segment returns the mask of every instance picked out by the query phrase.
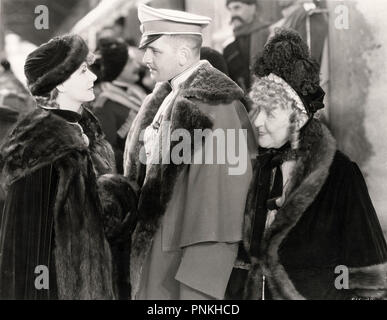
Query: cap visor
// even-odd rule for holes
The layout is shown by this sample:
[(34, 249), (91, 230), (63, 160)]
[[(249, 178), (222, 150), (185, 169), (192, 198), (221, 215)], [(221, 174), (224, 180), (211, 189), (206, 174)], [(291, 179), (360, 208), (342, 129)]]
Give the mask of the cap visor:
[(142, 36), (139, 46), (139, 49), (143, 49), (151, 43), (155, 41), (161, 37), (163, 35), (161, 34), (158, 34), (154, 35)]

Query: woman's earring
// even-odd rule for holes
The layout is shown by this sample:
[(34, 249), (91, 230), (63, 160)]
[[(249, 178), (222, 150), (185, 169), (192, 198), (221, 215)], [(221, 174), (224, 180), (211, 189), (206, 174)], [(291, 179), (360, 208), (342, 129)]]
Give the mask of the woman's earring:
[(291, 137), (290, 142), (291, 140), (291, 147), (293, 150), (297, 150), (299, 147), (299, 132), (297, 128), (295, 128), (295, 130), (291, 133)]
[(291, 125), (290, 126), (290, 139), (291, 149), (293, 150), (297, 150), (299, 147), (299, 125), (300, 123), (298, 119), (296, 119), (296, 115), (297, 114), (293, 113), (290, 118)]
[(64, 92), (63, 87), (63, 85), (61, 84), (59, 85), (55, 88), (59, 91), (57, 92), (63, 93)]

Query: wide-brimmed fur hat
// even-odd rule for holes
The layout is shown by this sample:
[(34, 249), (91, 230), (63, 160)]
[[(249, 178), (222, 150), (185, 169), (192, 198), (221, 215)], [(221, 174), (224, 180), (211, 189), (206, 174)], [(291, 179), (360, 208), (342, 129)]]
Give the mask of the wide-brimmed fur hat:
[(24, 70), (27, 80), (28, 87), (32, 95), (37, 96), (44, 96), (50, 93), (55, 87), (68, 79), (80, 66), (87, 58), (89, 50), (84, 40), (79, 35), (62, 35), (54, 38), (38, 47), (38, 48), (28, 55), (25, 63)]
[(254, 75), (258, 77), (265, 77), (272, 73), (280, 77), (288, 83), (297, 93), (300, 97), (309, 113), (313, 114), (319, 109), (324, 108), (323, 99), (325, 94), (323, 90), (320, 86), (320, 66), (311, 56), (308, 47), (306, 43), (297, 32), (291, 29), (282, 28), (277, 30), (274, 36), (267, 42), (261, 55), (257, 57), (254, 63), (253, 70)]

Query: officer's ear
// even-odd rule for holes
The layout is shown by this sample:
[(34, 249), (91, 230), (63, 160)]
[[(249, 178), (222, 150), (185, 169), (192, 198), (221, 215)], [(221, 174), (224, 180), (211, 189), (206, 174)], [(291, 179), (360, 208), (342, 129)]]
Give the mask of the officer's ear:
[(187, 45), (182, 45), (179, 47), (178, 54), (178, 62), (180, 66), (182, 66), (186, 65), (189, 59), (191, 54), (191, 50), (190, 49)]

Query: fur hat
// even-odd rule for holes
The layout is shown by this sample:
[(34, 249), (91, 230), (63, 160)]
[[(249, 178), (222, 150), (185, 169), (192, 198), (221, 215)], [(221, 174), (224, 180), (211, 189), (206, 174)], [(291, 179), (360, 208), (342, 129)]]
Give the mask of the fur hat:
[(216, 50), (213, 49), (209, 47), (202, 47), (200, 50), (200, 57), (202, 60), (206, 60), (210, 62), (211, 65), (222, 72), (227, 75), (229, 75), (227, 64), (222, 54)]
[(264, 77), (272, 73), (284, 79), (297, 93), (300, 97), (309, 113), (312, 114), (324, 107), (323, 100), (325, 93), (319, 85), (320, 79), (319, 80), (320, 66), (310, 55), (308, 47), (306, 43), (297, 32), (291, 29), (279, 29), (273, 37), (268, 42), (265, 46), (262, 54), (258, 56), (254, 63), (253, 70), (254, 75), (260, 77)]
[(27, 80), (28, 87), (33, 96), (43, 96), (49, 94), (55, 87), (68, 79), (79, 67), (87, 58), (88, 52), (88, 48), (84, 40), (79, 35), (65, 35), (56, 37), (38, 47), (38, 48), (28, 55), (25, 63), (24, 70)]
[(119, 76), (123, 70), (129, 58), (128, 51), (128, 46), (125, 41), (119, 38), (111, 37), (103, 37), (98, 40), (96, 51), (97, 58), (95, 63), (93, 67), (100, 81), (106, 81), (110, 82), (115, 80)]
[(250, 5), (254, 4), (257, 5), (257, 0), (227, 0), (226, 2), (226, 6), (227, 6), (232, 2), (239, 2)]

